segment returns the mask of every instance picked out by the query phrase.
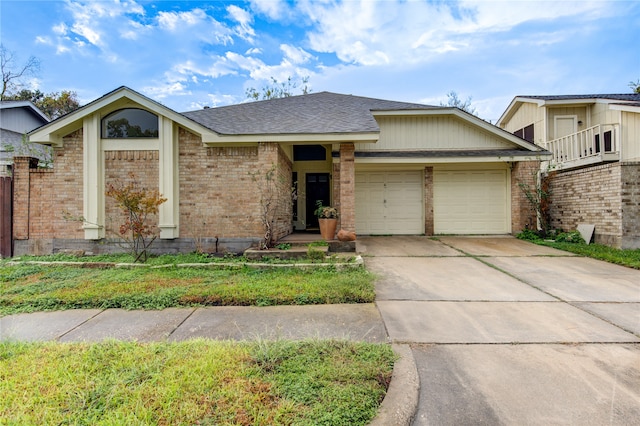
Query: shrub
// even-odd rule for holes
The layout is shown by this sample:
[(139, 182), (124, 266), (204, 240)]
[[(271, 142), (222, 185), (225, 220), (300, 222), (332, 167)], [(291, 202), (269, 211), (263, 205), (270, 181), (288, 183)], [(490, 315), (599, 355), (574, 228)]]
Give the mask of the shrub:
[(562, 242), (578, 244), (585, 244), (585, 241), (581, 235), (577, 230), (567, 232), (563, 232), (558, 234), (555, 239), (556, 242)]
[(537, 232), (530, 229), (524, 229), (523, 231), (516, 235), (517, 238), (522, 240), (531, 241), (536, 241), (541, 240), (541, 238)]

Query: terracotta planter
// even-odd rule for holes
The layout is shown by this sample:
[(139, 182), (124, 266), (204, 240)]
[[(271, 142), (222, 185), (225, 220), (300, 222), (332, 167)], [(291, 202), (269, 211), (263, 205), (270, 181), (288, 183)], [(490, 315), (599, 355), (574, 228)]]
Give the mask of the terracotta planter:
[(337, 225), (337, 219), (326, 219), (318, 218), (320, 230), (321, 235), (324, 240), (333, 240), (335, 236)]

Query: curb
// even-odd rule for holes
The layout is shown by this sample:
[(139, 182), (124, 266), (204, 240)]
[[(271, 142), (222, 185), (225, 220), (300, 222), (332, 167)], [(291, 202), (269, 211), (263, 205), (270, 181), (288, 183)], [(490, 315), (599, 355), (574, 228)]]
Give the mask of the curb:
[(411, 348), (407, 345), (393, 344), (392, 347), (394, 351), (399, 357), (394, 366), (391, 382), (386, 395), (380, 407), (376, 416), (369, 425), (372, 426), (386, 426), (390, 425), (399, 426), (409, 426), (414, 418), (418, 404), (420, 386), (417, 369)]

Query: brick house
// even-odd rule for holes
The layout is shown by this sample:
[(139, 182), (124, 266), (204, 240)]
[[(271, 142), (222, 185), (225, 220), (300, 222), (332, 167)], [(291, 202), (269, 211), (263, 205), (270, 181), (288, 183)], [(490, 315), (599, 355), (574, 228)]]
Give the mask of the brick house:
[(542, 171), (547, 177), (551, 191), (550, 214), (552, 227), (565, 230), (575, 230), (579, 224), (595, 224), (594, 238), (597, 242), (621, 248), (640, 248), (640, 94), (595, 94), (591, 95), (546, 96), (516, 96), (498, 121), (498, 126), (546, 149), (552, 153), (551, 159), (542, 163)]
[[(273, 222), (276, 240), (295, 231), (316, 229), (313, 211), (316, 201), (339, 208), (341, 228), (363, 234), (505, 234), (518, 232), (536, 220), (517, 183), (532, 180), (532, 174), (550, 155), (547, 151), (459, 109), (381, 100), (327, 92), (178, 113), (124, 86), (28, 134), (31, 141), (54, 147), (54, 167), (50, 170), (37, 170), (27, 157), (16, 159), (14, 198), (29, 199), (14, 215), (15, 254), (55, 252), (72, 247), (99, 252), (114, 248), (105, 242), (117, 224), (118, 213), (105, 193), (106, 185), (133, 172), (147, 188), (158, 188), (166, 199), (156, 219), (160, 232), (155, 248), (161, 251), (193, 251), (195, 242), (223, 250), (239, 251), (257, 243), (264, 233), (259, 214), (261, 193), (257, 181), (272, 169), (274, 174), (273, 189), (280, 209)], [(85, 218), (84, 224), (67, 220), (63, 214)]]

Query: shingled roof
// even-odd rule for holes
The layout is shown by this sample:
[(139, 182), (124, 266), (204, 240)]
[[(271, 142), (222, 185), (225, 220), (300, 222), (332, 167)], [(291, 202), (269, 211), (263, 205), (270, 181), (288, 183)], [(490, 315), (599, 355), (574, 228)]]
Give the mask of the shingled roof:
[(640, 102), (640, 94), (636, 93), (629, 93), (625, 94), (597, 94), (575, 95), (556, 95), (528, 96), (522, 95), (516, 97), (521, 98), (536, 99), (548, 101), (553, 101), (591, 99), (603, 99), (624, 101), (633, 102)]
[(186, 117), (220, 134), (227, 135), (288, 134), (315, 134), (376, 132), (380, 130), (373, 115), (373, 111), (388, 111), (401, 110), (405, 111), (431, 109), (439, 107), (413, 103), (399, 102), (326, 92), (310, 94), (234, 105), (182, 113)]

